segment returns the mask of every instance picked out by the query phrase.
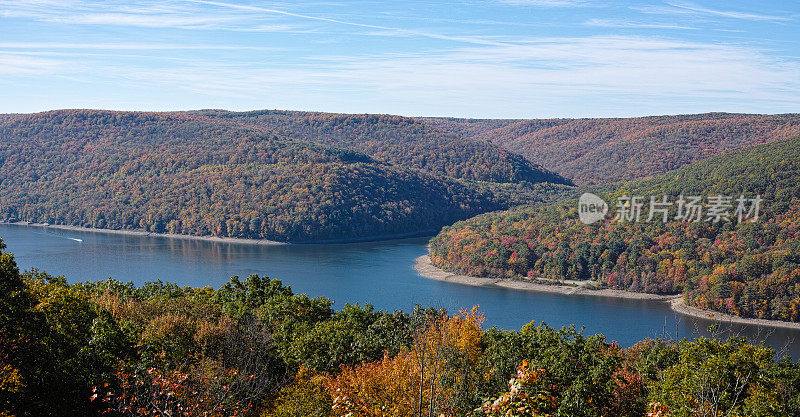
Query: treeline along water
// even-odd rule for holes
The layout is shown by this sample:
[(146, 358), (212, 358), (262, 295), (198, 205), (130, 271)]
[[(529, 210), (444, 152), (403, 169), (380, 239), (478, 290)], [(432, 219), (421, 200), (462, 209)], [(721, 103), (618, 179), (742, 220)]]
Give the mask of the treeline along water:
[[(181, 285), (218, 287), (233, 275), (243, 276), (258, 274), (281, 280), (296, 292), (333, 299), (337, 309), (348, 303), (372, 304), (378, 309), (409, 311), (415, 304), (445, 308), (452, 312), (478, 304), (487, 317), (486, 325), (509, 329), (518, 329), (530, 321), (543, 322), (555, 327), (574, 324), (590, 334), (601, 333), (625, 347), (647, 337), (682, 337), (708, 336), (711, 321), (678, 315), (664, 302), (568, 295), (465, 286), (421, 278), (413, 268), (414, 259), (426, 252), (426, 238), (342, 244), (264, 246), (157, 237), (70, 231), (30, 226), (26, 227), (0, 224), (0, 236), (14, 254), (21, 269), (38, 268), (54, 275), (65, 275), (70, 282), (113, 278), (138, 284), (159, 279)], [(800, 357), (800, 330), (762, 327), (721, 323), (715, 333), (723, 337), (733, 333), (748, 337), (752, 341), (761, 341), (796, 358)]]

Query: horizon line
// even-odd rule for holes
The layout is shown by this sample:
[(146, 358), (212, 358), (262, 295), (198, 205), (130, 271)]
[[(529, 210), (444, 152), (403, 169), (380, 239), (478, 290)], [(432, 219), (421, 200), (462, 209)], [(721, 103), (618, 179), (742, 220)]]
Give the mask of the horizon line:
[(517, 118), (513, 117), (478, 117), (435, 115), (409, 115), (377, 112), (373, 113), (365, 112), (342, 112), (315, 110), (304, 110), (269, 108), (261, 108), (246, 110), (230, 110), (222, 108), (203, 108), (180, 110), (142, 110), (95, 108), (77, 108), (59, 108), (28, 112), (0, 112), (0, 116), (23, 115), (32, 115), (48, 113), (74, 111), (87, 111), (129, 113), (182, 113), (205, 112), (247, 113), (264, 112), (276, 112), (309, 113), (339, 115), (369, 115), (392, 116), (409, 118), (483, 120), (546, 120), (559, 119), (572, 120), (595, 119), (626, 119), (707, 115), (731, 115), (754, 116), (771, 116), (800, 115), (800, 110), (796, 112), (762, 113), (737, 112), (725, 111), (715, 111), (663, 114), (651, 114), (630, 116), (546, 116)]

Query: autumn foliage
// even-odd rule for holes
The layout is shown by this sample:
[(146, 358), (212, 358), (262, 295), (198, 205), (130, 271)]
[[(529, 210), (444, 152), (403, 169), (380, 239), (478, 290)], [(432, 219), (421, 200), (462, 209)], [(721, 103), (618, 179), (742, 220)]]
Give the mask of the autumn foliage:
[(346, 306), (334, 312), (330, 300), (297, 295), (278, 281), (254, 275), (244, 280), (234, 277), (218, 289), (181, 287), (156, 281), (139, 287), (111, 280), (73, 284), (39, 271), (18, 272), (12, 255), (0, 252), (0, 322), (0, 414), (7, 416), (260, 416), (264, 417), (401, 416), (641, 416), (796, 415), (800, 410), (800, 365), (789, 360), (776, 361), (772, 349), (748, 344), (743, 339), (679, 341), (647, 340), (625, 349), (599, 335), (587, 336), (573, 327), (557, 329), (531, 323), (518, 330), (482, 329), (483, 317), (476, 307), (452, 316), (441, 310), (417, 308), (408, 313), (375, 311), (371, 306)]
[(341, 373), (326, 384), (329, 394), (333, 399), (333, 416), (414, 416), (421, 415), (452, 416), (461, 415), (469, 410), (464, 408), (468, 403), (462, 396), (476, 384), (479, 377), (474, 371), (481, 353), (481, 324), (484, 319), (475, 307), (471, 310), (462, 310), (460, 315), (450, 317), (443, 315), (430, 317), (426, 324), (416, 331), (413, 344), (393, 357), (386, 356), (380, 361), (343, 368)]
[[(408, 118), (279, 112), (230, 113), (226, 112), (153, 113), (68, 110), (26, 115), (0, 115), (0, 219), (111, 229), (143, 230), (148, 232), (294, 241), (331, 241), (432, 232), (447, 224), (484, 212), (510, 206), (518, 191), (540, 182), (568, 183), (563, 178), (534, 166), (521, 157), (485, 142), (476, 142), (425, 125)], [(501, 191), (510, 186), (515, 193)]]
[[(579, 222), (576, 201), (531, 208), (523, 208), (480, 216), (446, 228), (430, 242), (433, 264), (445, 269), (476, 276), (488, 276), (556, 283), (567, 281), (590, 282), (592, 286), (659, 294), (682, 294), (689, 305), (739, 316), (800, 322), (800, 187), (797, 181), (800, 171), (800, 139), (794, 139), (717, 157), (681, 168), (669, 174), (641, 181), (618, 184), (603, 195), (613, 211), (618, 196), (670, 196), (673, 202), (680, 195), (759, 196), (764, 200), (759, 219), (739, 219), (732, 215), (731, 221), (676, 221), (674, 206), (669, 221), (620, 222), (610, 217), (591, 226)], [(642, 219), (646, 219), (648, 207), (645, 203)]]
[(628, 118), (604, 118), (505, 120), (427, 119), (426, 123), (480, 140), (488, 140), (560, 174), (579, 184), (606, 184), (622, 181), (641, 179), (667, 172), (698, 161), (756, 145), (786, 140), (800, 135), (800, 117), (796, 114), (768, 115), (718, 113)]

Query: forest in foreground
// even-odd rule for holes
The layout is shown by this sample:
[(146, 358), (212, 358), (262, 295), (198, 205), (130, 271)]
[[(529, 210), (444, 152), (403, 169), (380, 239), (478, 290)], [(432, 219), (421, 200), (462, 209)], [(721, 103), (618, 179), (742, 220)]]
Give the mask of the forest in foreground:
[[(714, 157), (650, 179), (607, 185), (602, 194), (613, 212), (602, 221), (588, 225), (579, 221), (577, 201), (516, 209), (479, 216), (446, 228), (430, 242), (433, 264), (445, 269), (470, 275), (500, 277), (537, 281), (541, 279), (560, 281), (571, 280), (591, 282), (593, 286), (659, 294), (682, 294), (687, 305), (744, 317), (800, 322), (800, 152), (800, 137)], [(673, 203), (680, 196), (730, 196), (729, 220), (716, 222), (707, 219), (705, 213), (699, 221), (676, 219), (677, 205), (670, 206), (667, 222), (660, 221), (661, 213), (648, 222), (649, 195), (661, 200), (666, 195)], [(613, 219), (617, 199), (632, 196), (645, 196), (640, 222)], [(762, 198), (758, 221), (737, 218), (735, 199), (743, 195)]]
[(783, 416), (800, 414), (800, 365), (766, 347), (747, 343), (743, 338), (681, 340), (647, 339), (625, 349), (599, 335), (587, 335), (573, 327), (557, 329), (533, 322), (514, 332), (482, 327), (483, 318), (478, 307), (455, 313), (418, 307), (409, 312), (376, 311), (370, 306), (347, 305), (337, 311), (332, 308), (332, 300), (296, 294), (279, 281), (254, 275), (241, 280), (236, 276), (218, 289), (181, 287), (158, 281), (138, 287), (113, 280), (72, 284), (37, 270), (20, 272), (0, 241), (0, 414), (7, 416), (65, 416), (88, 415), (129, 416), (565, 416)]

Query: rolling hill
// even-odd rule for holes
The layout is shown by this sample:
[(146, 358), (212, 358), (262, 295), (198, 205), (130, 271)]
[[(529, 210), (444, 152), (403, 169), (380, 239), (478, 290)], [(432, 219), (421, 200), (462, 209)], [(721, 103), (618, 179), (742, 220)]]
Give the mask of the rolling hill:
[(359, 114), (340, 114), (267, 110), (241, 113), (214, 111), (204, 111), (197, 114), (234, 122), (250, 127), (264, 130), (282, 136), (305, 139), (320, 145), (351, 150), (369, 155), (376, 159), (393, 164), (419, 169), (434, 174), (465, 180), (504, 183), (529, 182), (569, 183), (562, 178), (547, 171), (518, 155), (481, 139), (467, 140), (460, 134), (431, 126), (413, 118), (389, 115)]
[(505, 120), (480, 120), (432, 118), (419, 120), (434, 127), (454, 132), (479, 140), (491, 141), (579, 184), (605, 184), (621, 180), (633, 180), (663, 173), (693, 162), (741, 148), (788, 139), (800, 135), (800, 114), (769, 115), (708, 113), (691, 115), (619, 118)]
[(381, 116), (350, 116), (277, 112), (274, 118), (267, 117), (273, 112), (246, 114), (213, 111), (156, 113), (67, 110), (35, 114), (0, 116), (0, 219), (19, 220), (112, 229), (142, 229), (148, 231), (302, 242), (348, 240), (434, 232), (446, 224), (488, 211), (510, 206), (511, 201), (502, 195), (504, 187), (531, 189), (531, 184), (546, 181), (563, 184), (567, 181), (489, 143), (468, 140), (404, 118)]

